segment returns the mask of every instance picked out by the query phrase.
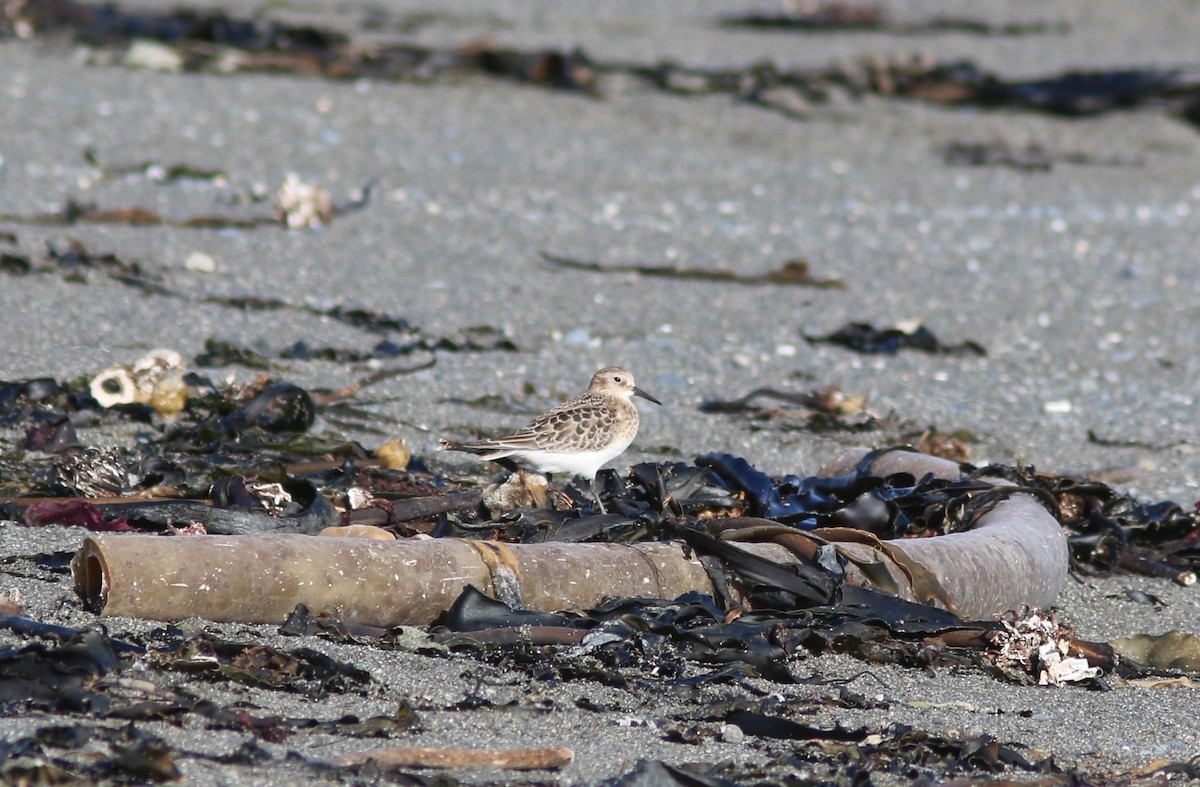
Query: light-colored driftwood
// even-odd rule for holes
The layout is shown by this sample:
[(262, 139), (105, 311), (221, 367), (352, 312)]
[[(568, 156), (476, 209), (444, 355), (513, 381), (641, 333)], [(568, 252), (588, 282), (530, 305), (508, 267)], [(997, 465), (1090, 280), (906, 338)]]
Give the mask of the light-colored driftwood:
[(280, 623), (302, 602), (314, 614), (333, 613), (347, 622), (381, 627), (429, 623), (448, 608), (468, 584), (492, 596), (536, 610), (581, 610), (598, 605), (606, 596), (673, 597), (692, 590), (712, 587), (703, 568), (677, 545), (657, 543), (624, 545), (559, 543), (512, 545), (457, 539), (410, 539), (391, 542), (351, 538), (326, 538), (289, 534), (166, 537), (123, 534), (97, 534), (87, 538), (71, 563), (78, 590), (105, 614), (171, 621), (193, 616), (224, 622)]
[(409, 747), (388, 747), (342, 756), (333, 761), (339, 766), (363, 765), (373, 762), (386, 767), (414, 767), (435, 768), (484, 767), (513, 770), (555, 769), (564, 767), (572, 762), (574, 755), (573, 749), (563, 747), (520, 749), (484, 749)]

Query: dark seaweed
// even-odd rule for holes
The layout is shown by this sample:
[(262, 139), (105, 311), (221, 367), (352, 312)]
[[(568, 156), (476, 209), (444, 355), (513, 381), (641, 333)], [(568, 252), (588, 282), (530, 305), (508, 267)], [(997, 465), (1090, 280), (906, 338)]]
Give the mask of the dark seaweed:
[(807, 342), (835, 344), (865, 354), (883, 354), (894, 355), (902, 349), (914, 349), (933, 354), (963, 354), (986, 355), (986, 350), (979, 343), (969, 340), (954, 345), (942, 343), (926, 326), (921, 325), (912, 330), (897, 328), (877, 328), (867, 323), (852, 322), (829, 334), (822, 336), (805, 336)]

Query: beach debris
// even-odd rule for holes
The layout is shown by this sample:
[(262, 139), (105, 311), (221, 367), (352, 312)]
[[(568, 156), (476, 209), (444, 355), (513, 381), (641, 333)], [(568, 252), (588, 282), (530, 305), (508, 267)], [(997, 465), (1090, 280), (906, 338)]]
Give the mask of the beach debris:
[(489, 486), (483, 491), (482, 504), (495, 516), (517, 509), (546, 508), (550, 499), (550, 489), (546, 477), (542, 474), (521, 471), (511, 474), (503, 481)]
[(103, 275), (112, 280), (150, 292), (158, 293), (161, 285), (135, 261), (128, 261), (115, 254), (92, 252), (83, 242), (69, 237), (64, 244), (47, 243), (46, 253), (39, 255), (31, 255), (15, 252), (3, 254), (0, 272), (12, 276), (54, 274), (71, 283), (86, 283), (93, 272)]
[(118, 405), (139, 403), (149, 405), (161, 416), (175, 416), (184, 408), (188, 395), (188, 389), (184, 377), (186, 369), (182, 356), (174, 350), (162, 348), (150, 351), (133, 362), (111, 367), (94, 376), (89, 385), (89, 391), (101, 408), (108, 408)]
[(197, 251), (192, 251), (185, 259), (183, 265), (184, 269), (190, 271), (198, 273), (214, 273), (217, 269), (217, 263), (210, 255)]
[(1053, 614), (1046, 614), (1034, 606), (1000, 617), (1002, 628), (987, 635), (991, 645), (988, 654), (1002, 670), (1018, 669), (1035, 676), (1038, 684), (1056, 686), (1100, 677), (1102, 670), (1090, 664), (1086, 658), (1072, 654), (1073, 635), (1070, 629), (1059, 624)]
[[(622, 80), (684, 96), (724, 95), (792, 117), (806, 117), (821, 107), (844, 104), (866, 94), (944, 104), (1007, 108), (1069, 116), (1085, 116), (1144, 108), (1169, 112), (1195, 125), (1200, 76), (1195, 70), (1159, 68), (1071, 71), (1034, 78), (1008, 79), (969, 60), (940, 62), (926, 51), (887, 57), (873, 54), (824, 67), (786, 69), (769, 62), (739, 67), (686, 66), (667, 60), (638, 62), (596, 60), (580, 49), (498, 47), (491, 38), (474, 39), (455, 46), (428, 46), (408, 41), (372, 39), (367, 45), (354, 44), (341, 31), (279, 22), (266, 18), (239, 18), (220, 11), (181, 8), (166, 12), (125, 10), (116, 6), (97, 8), (72, 0), (23, 0), (0, 8), (0, 35), (68, 35), (85, 47), (92, 63), (108, 65), (131, 59), (186, 71), (253, 72), (344, 80), (358, 78), (409, 81), (455, 80), (474, 75), (594, 96), (609, 95)], [(726, 25), (763, 29), (887, 29), (911, 35), (947, 31), (980, 35), (1024, 35), (1058, 33), (1066, 29), (1059, 23), (995, 22), (949, 17), (909, 22), (888, 19), (876, 8), (839, 3), (777, 14), (750, 14), (725, 20)], [(151, 41), (161, 48), (150, 58), (139, 58)]]
[[(195, 365), (205, 367), (238, 364), (257, 369), (271, 369), (271, 356), (293, 361), (328, 360), (347, 364), (440, 352), (510, 352), (520, 349), (507, 330), (489, 325), (468, 326), (453, 334), (439, 335), (421, 330), (403, 318), (374, 309), (327, 303), (293, 303), (276, 298), (245, 295), (196, 294), (170, 286), (164, 274), (114, 254), (93, 252), (80, 241), (71, 238), (64, 244), (49, 244), (45, 254), (0, 253), (0, 273), (12, 276), (53, 275), (74, 283), (86, 283), (96, 274), (151, 295), (251, 312), (264, 311), (287, 311), (331, 320), (383, 337), (366, 349), (313, 347), (301, 340), (275, 352), (259, 348), (248, 348), (213, 336), (206, 340), (205, 352), (194, 358)], [(130, 388), (129, 369), (113, 369), (103, 383), (113, 391), (99, 391), (98, 399), (119, 408), (124, 400), (137, 398), (136, 386)], [(159, 404), (167, 415), (172, 407), (183, 405), (184, 388), (163, 389)], [(435, 361), (432, 357), (426, 364), (408, 368), (382, 369), (369, 378), (373, 382), (426, 368)], [(145, 365), (170, 367), (174, 362), (165, 357), (157, 360), (147, 358)], [(29, 393), (41, 396), (53, 395), (39, 390), (21, 394), (26, 401)], [(9, 390), (9, 396), (18, 396), (16, 390)], [(151, 380), (150, 369), (143, 373)]]
[(21, 590), (17, 587), (8, 587), (0, 591), (0, 616), (10, 617), (15, 616), (20, 616), (24, 611), (24, 604)]
[(752, 429), (770, 428), (807, 430), (817, 432), (840, 431), (870, 431), (881, 427), (884, 420), (867, 410), (866, 398), (845, 393), (834, 385), (805, 393), (783, 391), (772, 388), (757, 388), (734, 400), (705, 400), (699, 405), (700, 412), (739, 415), (749, 418)]
[[(609, 595), (674, 597), (705, 585), (707, 577), (698, 562), (685, 558), (679, 545), (649, 543), (637, 545), (555, 543), (511, 545), (488, 541), (446, 538), (414, 539), (386, 542), (355, 538), (310, 538), (292, 533), (255, 536), (212, 536), (183, 539), (129, 536), (116, 541), (99, 534), (89, 538), (72, 563), (79, 589), (93, 609), (159, 620), (178, 620), (192, 615), (235, 622), (279, 623), (301, 602), (314, 614), (336, 613), (349, 623), (385, 627), (408, 624), (429, 624), (448, 611), (466, 584), (492, 591), (504, 586), (529, 603), (554, 609), (581, 609), (596, 605)], [(253, 589), (266, 581), (276, 592), (261, 594)], [(519, 586), (512, 585), (512, 574), (519, 576)]]
[[(56, 748), (54, 756), (80, 774), (150, 773), (136, 758), (122, 767), (106, 736), (132, 719), (194, 720), (276, 741), (312, 728), (343, 736), (398, 735), (411, 728), (412, 715), (310, 720), (254, 715), (231, 700), (203, 702), (160, 679), (220, 681), (224, 687), (321, 695), (370, 692), (379, 678), (321, 654), (233, 640), (169, 624), (184, 617), (266, 623), (286, 633), (426, 655), (455, 653), (526, 675), (628, 686), (643, 680), (687, 691), (713, 683), (745, 687), (742, 708), (711, 708), (711, 717), (663, 720), (663, 735), (682, 742), (770, 737), (809, 741), (806, 755), (819, 760), (851, 742), (881, 763), (922, 751), (978, 773), (1042, 762), (1035, 754), (984, 736), (936, 736), (899, 727), (831, 728), (762, 700), (761, 679), (782, 683), (807, 682), (804, 654), (834, 652), (911, 668), (974, 669), (1007, 681), (1103, 687), (1109, 676), (1137, 680), (1162, 673), (1057, 627), (1038, 643), (1015, 614), (995, 615), (1028, 603), (1049, 607), (1072, 559), (1077, 570), (1196, 569), (1197, 511), (1170, 503), (1141, 503), (1095, 481), (1036, 473), (1032, 468), (970, 465), (900, 449), (846, 451), (809, 476), (769, 476), (741, 457), (713, 452), (690, 462), (646, 462), (601, 475), (609, 516), (579, 516), (583, 492), (567, 487), (568, 506), (534, 501), (502, 513), (482, 504), (481, 482), (459, 486), (404, 449), (393, 462), (355, 442), (313, 432), (356, 388), (322, 394), (265, 375), (248, 384), (218, 386), (190, 377), (195, 394), (172, 423), (153, 416), (135, 444), (90, 453), (85, 446), (5, 464), (6, 492), (18, 485), (23, 496), (0, 499), (0, 514), (32, 525), (77, 524), (96, 530), (77, 554), (26, 561), (9, 571), (30, 576), (70, 570), (84, 599), (112, 625), (126, 614), (165, 621), (130, 651), (113, 644), (114, 664), (77, 694), (103, 768), (74, 749)], [(62, 417), (90, 410), (99, 418), (128, 419), (120, 407), (99, 411), (84, 379), (64, 383), (43, 379), (0, 384), (0, 418)], [(149, 738), (145, 749), (178, 764), (180, 751)], [(157, 676), (140, 695), (115, 686), (136, 676)], [(866, 709), (880, 701), (846, 692), (835, 701)], [(295, 761), (286, 766), (309, 775), (329, 763)], [(271, 756), (254, 752), (222, 755), (225, 763)], [(27, 467), (44, 470), (45, 486), (34, 488)], [(342, 527), (342, 538), (310, 538), (328, 527)], [(34, 759), (46, 750), (31, 737), (25, 748)], [(988, 655), (1006, 653), (1003, 671)]]
[(202, 632), (187, 633), (172, 627), (166, 644), (150, 651), (148, 655), (151, 662), (166, 669), (203, 676), (219, 675), (222, 679), (252, 686), (264, 686), (291, 691), (316, 699), (331, 693), (340, 693), (365, 687), (372, 683), (372, 675), (351, 663), (339, 661), (311, 648), (303, 647), (283, 650), (260, 644), (229, 640)]
[[(0, 683), (3, 687), (3, 701), (46, 710), (107, 710), (107, 700), (93, 690), (94, 679), (103, 676), (120, 664), (120, 653), (140, 650), (131, 644), (114, 642), (101, 631), (93, 629), (75, 629), (47, 624), (34, 620), (13, 616), (0, 619), (0, 626), (15, 634), (34, 640), (19, 647), (6, 647), (0, 654)], [(48, 643), (35, 638), (53, 640)]]
[(137, 474), (134, 467), (140, 462), (120, 447), (97, 447), (89, 446), (69, 449), (54, 455), (46, 466), (35, 475), (31, 490), (52, 496), (91, 498), (109, 498), (127, 494), (137, 488)]
[(68, 198), (59, 209), (49, 212), (0, 214), (0, 221), (12, 223), (39, 226), (72, 226), (78, 224), (92, 224), (119, 225), (135, 227), (166, 226), (177, 228), (208, 229), (250, 229), (267, 225), (277, 225), (280, 221), (274, 216), (241, 217), (213, 214), (205, 214), (179, 219), (165, 217), (153, 210), (137, 206), (98, 207), (93, 203), (78, 202)]
[(555, 770), (569, 765), (574, 760), (574, 752), (568, 747), (493, 749), (477, 748), (400, 747), (386, 747), (340, 756), (333, 763), (339, 767), (373, 765), (385, 768), (493, 768), (505, 770)]
[(150, 160), (129, 164), (109, 164), (102, 161), (94, 148), (89, 147), (84, 150), (83, 157), (88, 164), (99, 170), (101, 177), (107, 180), (122, 178), (143, 177), (155, 183), (168, 184), (183, 180), (207, 181), (217, 186), (224, 186), (230, 180), (225, 172), (218, 170), (211, 170), (185, 163), (165, 164)]
[(277, 215), (282, 223), (289, 229), (309, 229), (323, 226), (329, 223), (334, 214), (334, 202), (332, 194), (328, 189), (304, 182), (297, 173), (289, 173), (277, 192), (275, 200)]
[(979, 343), (969, 340), (953, 345), (943, 343), (922, 323), (915, 321), (898, 324), (890, 328), (877, 328), (868, 323), (852, 322), (825, 336), (804, 336), (812, 344), (825, 343), (838, 345), (865, 354), (883, 354), (894, 355), (902, 349), (914, 349), (933, 354), (961, 355), (965, 354), (986, 355), (986, 350)]
[(978, 438), (967, 430), (960, 429), (945, 433), (932, 425), (920, 431), (902, 435), (899, 444), (911, 445), (916, 452), (953, 461), (961, 464), (967, 462), (971, 457), (972, 450), (970, 444), (978, 442)]
[[(845, 526), (844, 499), (831, 494), (784, 498), (742, 460), (713, 454), (700, 464), (748, 496), (766, 496), (751, 506), (757, 517), (664, 522), (665, 534), (685, 541), (694, 552), (721, 560), (729, 574), (717, 585), (678, 544), (506, 543), (444, 537), (368, 548), (353, 540), (335, 546), (287, 535), (237, 539), (237, 551), (227, 539), (192, 539), (184, 546), (153, 537), (89, 538), (74, 561), (77, 585), (93, 607), (114, 613), (170, 620), (188, 612), (222, 620), (263, 623), (280, 619), (301, 602), (316, 615), (336, 612), (349, 622), (377, 626), (427, 624), (450, 607), (463, 580), (493, 595), (503, 589), (509, 602), (546, 611), (588, 609), (610, 595), (672, 598), (688, 593), (725, 596), (732, 607), (791, 609), (831, 603), (835, 596), (865, 604), (876, 587), (907, 601), (936, 604), (968, 618), (984, 618), (1024, 604), (1052, 604), (1067, 574), (1066, 544), (1057, 521), (1034, 499), (1018, 492), (991, 500), (977, 481), (974, 487), (984, 508), (971, 529), (934, 538), (885, 541), (861, 529)], [(215, 590), (196, 596), (194, 588), (223, 586), (240, 598), (242, 577), (259, 577), (270, 554), (290, 556), (279, 563), (276, 596), (235, 605)], [(283, 506), (273, 485), (266, 502), (235, 475), (224, 493), (242, 507)], [(302, 572), (311, 570), (346, 577), (349, 584), (310, 581)], [(583, 518), (615, 526), (628, 516)], [(824, 491), (853, 489), (841, 478)], [(782, 524), (789, 521), (808, 526), (812, 535)], [(575, 540), (569, 528), (558, 528), (553, 535)], [(146, 516), (125, 506), (125, 516)], [(834, 526), (812, 528), (821, 519)], [(563, 574), (576, 579), (563, 586)], [(972, 517), (968, 506), (958, 515)], [(381, 607), (376, 592), (388, 601)]]
[[(838, 547), (844, 571), (868, 571), (866, 582), (882, 589), (908, 588), (912, 599), (961, 604), (962, 592), (931, 584), (904, 561), (928, 539), (886, 546), (889, 539), (956, 534), (990, 537), (976, 526), (989, 509), (1014, 504), (997, 480), (1031, 490), (1047, 502), (1049, 519), (1063, 523), (1074, 567), (1082, 571), (1125, 570), (1167, 576), (1182, 584), (1194, 579), (1197, 564), (1196, 513), (1169, 501), (1148, 505), (1118, 494), (1102, 483), (1040, 474), (1027, 468), (975, 468), (904, 451), (860, 452), (853, 460), (827, 466), (814, 476), (769, 477), (739, 457), (714, 453), (690, 462), (635, 464), (626, 478), (609, 471), (600, 475), (602, 498), (611, 503), (612, 517), (579, 517), (575, 511), (584, 498), (568, 485), (564, 505), (539, 498), (482, 505), (481, 493), (442, 487), (418, 459), (390, 461), (354, 442), (311, 436), (318, 411), (327, 422), (359, 423), (374, 417), (348, 401), (362, 389), (356, 385), (334, 393), (314, 392), (266, 377), (224, 390), (193, 376), (188, 382), (194, 393), (168, 430), (162, 425), (141, 440), (137, 449), (71, 447), (30, 463), (23, 489), (0, 502), (9, 517), (43, 525), (57, 521), (83, 524), (96, 530), (129, 528), (156, 533), (191, 525), (211, 534), (290, 532), (315, 533), (332, 526), (369, 525), (407, 536), (420, 533), (456, 537), (489, 536), (506, 542), (606, 540), (633, 543), (684, 517), (706, 522), (750, 517), (801, 530), (853, 529), (861, 544)], [(7, 383), (0, 388), (0, 418), (49, 422), (89, 408), (90, 397), (52, 380)], [(365, 503), (356, 507), (340, 503), (340, 486), (355, 487)], [(218, 473), (212, 457), (240, 463), (240, 474)], [(966, 592), (970, 609), (1003, 609)], [(979, 588), (1006, 584), (976, 577)], [(144, 417), (109, 408), (114, 418)], [(852, 556), (857, 548), (884, 558)], [(1040, 596), (1013, 601), (1047, 604)], [(742, 524), (745, 539), (759, 527)], [(9, 458), (9, 479), (20, 477)], [(960, 572), (972, 562), (958, 559)]]
[(1109, 643), (1117, 654), (1123, 659), (1127, 659), (1152, 668), (1193, 672), (1200, 672), (1200, 637), (1194, 633), (1177, 630), (1173, 630), (1156, 635), (1141, 634), (1112, 639)]
[(953, 33), (983, 36), (1008, 37), (1067, 33), (1070, 29), (1068, 22), (992, 22), (982, 18), (939, 16), (909, 20), (896, 18), (879, 5), (843, 0), (793, 0), (782, 4), (784, 9), (778, 13), (755, 12), (724, 16), (719, 23), (726, 27), (798, 32), (806, 34), (848, 31), (900, 35), (929, 35)]
[(43, 412), (32, 412), (25, 430), (25, 435), (22, 447), (35, 451), (51, 454), (59, 453), (71, 448), (80, 447), (81, 445), (73, 423), (68, 415)]
[[(620, 513), (588, 518), (555, 511), (552, 524), (510, 530), (512, 516), (547, 516), (533, 509), (489, 520), (465, 492), (453, 517), (474, 536), (372, 541), (362, 537), (317, 539), (291, 533), (236, 537), (199, 535), (180, 539), (133, 535), (93, 535), (71, 565), (84, 597), (107, 615), (148, 615), (285, 622), (280, 632), (432, 654), (442, 647), (518, 671), (627, 686), (634, 677), (683, 688), (723, 682), (752, 688), (757, 678), (786, 683), (809, 679), (800, 662), (802, 652), (839, 652), (914, 668), (995, 669), (989, 653), (1006, 653), (1004, 672), (987, 672), (1016, 682), (1099, 685), (1109, 673), (1132, 679), (1152, 673), (1132, 662), (1118, 662), (1103, 644), (1071, 640), (1068, 630), (962, 611), (977, 602), (955, 584), (1030, 593), (1025, 559), (987, 552), (987, 540), (1027, 515), (1059, 543), (1058, 563), (1066, 576), (1061, 524), (1040, 501), (1044, 494), (996, 484), (999, 468), (987, 474), (945, 459), (894, 450), (852, 452), (833, 458), (814, 480), (771, 479), (737, 457), (713, 454), (694, 464), (640, 464), (606, 490)], [(152, 648), (116, 649), (108, 674), (174, 674), (231, 686), (319, 695), (368, 691), (380, 677), (307, 648), (283, 649), (168, 625), (152, 637)], [(821, 726), (749, 691), (739, 705), (709, 708), (711, 732), (691, 718), (668, 719), (663, 731), (672, 741), (765, 737), (810, 741), (805, 757), (836, 757), (833, 748), (852, 743), (881, 763), (920, 750), (972, 769), (1039, 768), (1040, 755), (986, 736), (937, 736), (896, 725), (857, 729)], [(157, 686), (149, 699), (118, 693), (110, 680), (94, 685), (89, 725), (120, 719), (199, 717), (277, 741), (306, 725), (345, 736), (394, 735), (412, 727), (412, 712), (364, 720), (261, 717)], [(334, 487), (353, 477), (354, 488), (383, 494), (384, 479), (399, 485), (421, 478), (411, 470), (369, 465), (379, 459), (363, 452), (357, 472), (324, 476), (314, 461), (304, 473)], [(282, 483), (237, 480), (222, 494), (257, 517), (269, 517), (262, 496), (286, 508), (297, 492)], [(415, 620), (438, 629), (399, 628), (380, 611), (405, 599), (429, 606)], [(775, 511), (799, 523), (802, 501), (822, 527), (808, 532), (747, 513)], [(586, 599), (545, 598), (544, 589), (574, 594), (595, 565)], [(1013, 576), (971, 577), (971, 556)], [(646, 539), (633, 544), (572, 542), (578, 535)], [(447, 501), (436, 496), (387, 500), (396, 509)], [(395, 529), (391, 508), (375, 506), (359, 510)], [(866, 709), (879, 701), (842, 691), (839, 702)], [(677, 588), (660, 585), (674, 575), (673, 561), (692, 577)], [(1020, 523), (1012, 541), (1028, 546), (1040, 537)], [(387, 549), (406, 554), (401, 571), (379, 559)], [(479, 537), (522, 534), (531, 543), (504, 543)], [(882, 538), (875, 532), (892, 534), (944, 533), (934, 538)], [(222, 582), (178, 573), (218, 569)], [(131, 586), (152, 578), (150, 568), (163, 574), (165, 585)], [(974, 546), (950, 549), (939, 567), (936, 551), (981, 538)], [(425, 756), (398, 744), (400, 763)], [(260, 592), (263, 587), (304, 588), (293, 595)], [(341, 767), (367, 767), (369, 749)], [(436, 566), (448, 566), (454, 582), (438, 582)], [(477, 754), (445, 755), (465, 767)], [(186, 590), (207, 584), (213, 589), (197, 597)], [(295, 576), (263, 576), (264, 566)], [(563, 535), (567, 541), (534, 542)]]
[(954, 141), (941, 146), (938, 150), (946, 164), (951, 166), (1004, 167), (1024, 172), (1049, 172), (1056, 164), (1118, 166), (1137, 166), (1143, 163), (1140, 159), (1129, 157), (1100, 157), (1089, 153), (1051, 150), (1034, 141), (1020, 147), (1002, 141), (976, 142)]
[(1114, 438), (1101, 436), (1090, 428), (1087, 433), (1088, 442), (1097, 445), (1106, 447), (1139, 448), (1152, 451), (1161, 451), (1187, 444), (1188, 440), (1182, 439), (1158, 443), (1136, 440)]
[[(151, 634), (152, 645), (119, 640), (98, 627), (71, 628), (8, 615), (0, 620), (11, 643), (0, 656), (6, 708), (62, 713), (52, 724), (38, 723), (28, 735), (9, 741), (0, 771), (4, 780), (172, 782), (181, 779), (180, 761), (261, 766), (273, 756), (257, 742), (281, 743), (305, 729), (351, 738), (398, 737), (419, 724), (416, 712), (402, 700), (393, 713), (365, 718), (345, 715), (329, 719), (290, 715), (255, 715), (251, 692), (274, 691), (301, 694), (315, 701), (327, 696), (368, 691), (378, 684), (366, 671), (307, 647), (277, 649), (251, 640), (236, 641), (170, 625)], [(144, 731), (142, 722), (164, 721), (176, 724), (187, 718), (210, 729), (244, 733), (248, 739), (240, 748), (216, 753), (189, 749)], [(186, 685), (189, 680), (222, 685), (221, 700), (200, 697)], [(315, 777), (329, 767), (316, 761), (288, 758), (291, 767)]]
[(786, 261), (780, 268), (757, 275), (743, 274), (728, 270), (670, 266), (589, 262), (574, 259), (540, 251), (541, 258), (555, 267), (601, 273), (631, 273), (651, 277), (749, 285), (795, 285), (819, 288), (830, 288), (847, 289), (846, 282), (837, 278), (823, 278), (813, 275), (807, 260), (797, 259)]
[(269, 225), (282, 226), (288, 229), (312, 228), (326, 225), (336, 217), (365, 208), (370, 203), (374, 182), (368, 181), (349, 199), (337, 201), (327, 189), (303, 183), (294, 175), (289, 175), (277, 193), (274, 212), (270, 215), (199, 214), (180, 219), (164, 216), (153, 210), (134, 205), (103, 208), (68, 198), (58, 210), (48, 212), (0, 214), (0, 221), (37, 226), (72, 226), (78, 224), (122, 225), (136, 227), (161, 226), (184, 229), (253, 229)]
[(387, 441), (375, 450), (375, 455), (385, 469), (402, 470), (409, 468), (413, 456), (411, 450), (402, 438), (396, 437)]

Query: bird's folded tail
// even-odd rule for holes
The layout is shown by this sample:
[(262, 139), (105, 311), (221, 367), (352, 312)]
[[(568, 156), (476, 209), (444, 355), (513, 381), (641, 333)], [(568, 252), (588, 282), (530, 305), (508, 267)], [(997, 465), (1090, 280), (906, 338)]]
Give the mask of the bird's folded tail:
[(458, 451), (477, 455), (486, 460), (495, 460), (507, 457), (514, 453), (515, 449), (487, 441), (473, 442), (464, 442), (452, 441), (442, 437), (438, 442), (437, 451)]

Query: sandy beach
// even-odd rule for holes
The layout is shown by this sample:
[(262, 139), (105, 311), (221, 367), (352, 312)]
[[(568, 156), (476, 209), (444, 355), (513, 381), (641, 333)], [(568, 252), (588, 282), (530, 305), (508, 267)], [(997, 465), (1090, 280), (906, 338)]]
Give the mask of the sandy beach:
[[(1074, 117), (843, 92), (783, 112), (731, 94), (661, 90), (619, 68), (599, 68), (596, 92), (560, 90), (477, 73), (418, 82), (263, 73), (195, 73), (126, 66), (123, 52), (52, 34), (0, 38), (0, 253), (39, 255), (72, 242), (131, 261), (175, 293), (168, 298), (102, 275), (29, 274), (0, 276), (0, 379), (78, 378), (165, 346), (192, 360), (212, 337), (273, 357), (272, 377), (335, 391), (384, 367), (431, 366), (374, 384), (359, 396), (379, 422), (350, 436), (373, 448), (393, 436), (448, 473), (472, 472), (470, 458), (434, 453), (438, 437), (508, 431), (562, 398), (581, 392), (596, 368), (620, 363), (664, 406), (643, 408), (639, 438), (616, 466), (734, 452), (768, 473), (807, 475), (846, 445), (884, 445), (931, 429), (968, 435), (971, 460), (1098, 476), (1145, 501), (1200, 499), (1197, 405), (1200, 277), (1200, 127), (1166, 104)], [(595, 783), (629, 774), (640, 760), (732, 766), (710, 775), (748, 784), (807, 744), (750, 735), (710, 719), (712, 710), (748, 695), (775, 697), (815, 725), (878, 729), (900, 723), (933, 735), (982, 735), (1039, 749), (1087, 779), (1132, 778), (1158, 761), (1184, 762), (1198, 755), (1194, 689), (1115, 685), (1111, 691), (1016, 686), (972, 670), (920, 670), (832, 655), (804, 658), (794, 668), (813, 682), (782, 685), (757, 678), (687, 687), (637, 674), (620, 687), (581, 677), (569, 680), (427, 644), (422, 632), (386, 648), (193, 619), (185, 624), (224, 638), (315, 649), (367, 672), (362, 684), (324, 697), (170, 674), (175, 689), (262, 717), (369, 718), (410, 704), (420, 722), (391, 741), (418, 746), (570, 746), (576, 757), (560, 771), (451, 770), (463, 782)], [(1182, 0), (1142, 8), (1109, 1), (977, 5), (931, 2), (880, 5), (903, 30), (807, 32), (722, 27), (724, 15), (779, 12), (775, 3), (456, 3), (449, 7), (387, 0), (364, 7), (219, 4), (229, 12), (344, 30), (354, 41), (406, 41), (443, 49), (481, 40), (523, 51), (583, 51), (594, 65), (675, 63), (695, 69), (820, 69), (864, 63), (969, 62), (1009, 80), (1048, 78), (1074, 70), (1197, 69), (1195, 8)], [(176, 763), (190, 784), (373, 783), (375, 776), (314, 766), (380, 743), (331, 728), (305, 728), (275, 740), (191, 716), (137, 722), (177, 750)], [(1056, 611), (1086, 639), (1199, 628), (1200, 594), (1166, 580), (1121, 574), (1068, 579)], [(38, 567), (36, 556), (77, 549), (83, 529), (0, 524), (0, 590), (19, 589), (27, 616), (53, 624), (91, 626), (67, 574)], [(703, 401), (736, 399), (758, 388), (804, 392), (832, 387), (863, 400), (882, 425), (866, 432), (821, 432), (699, 410)], [(346, 202), (373, 183), (369, 201), (317, 229), (191, 227), (186, 217), (271, 215), (270, 197), (291, 172)], [(294, 344), (368, 351), (381, 337), (319, 313), (337, 305), (400, 317), (425, 336), (460, 340), (386, 360), (280, 360)], [(922, 323), (946, 343), (977, 342), (986, 353), (865, 355), (809, 340), (851, 323)], [(606, 266), (719, 270), (751, 278), (800, 258), (837, 288), (753, 284), (554, 266), (540, 253)], [(64, 225), (16, 219), (58, 211), (68, 200), (109, 209), (135, 205), (172, 220), (151, 226), (101, 221)], [(955, 143), (1045, 155), (1046, 167), (952, 165), (944, 150)], [(919, 28), (928, 19), (966, 16), (993, 24), (1047, 22), (1046, 31), (1008, 35)], [(37, 711), (0, 714), (0, 734), (7, 742), (86, 715)], [(103, 620), (113, 638), (161, 639), (163, 623), (114, 618)], [(80, 424), (85, 444), (129, 445), (138, 429)], [(906, 784), (949, 774), (916, 766), (871, 776), (873, 784)], [(221, 177), (156, 178), (143, 163), (221, 172)], [(795, 770), (797, 781), (840, 782), (854, 775), (849, 754), (840, 773)], [(297, 307), (247, 311), (226, 304), (240, 297), (272, 298)], [(258, 371), (235, 365), (203, 370), (214, 379), (251, 380)], [(871, 708), (839, 706), (837, 679), (870, 702)], [(252, 740), (263, 756), (220, 760)], [(5, 426), (5, 452), (20, 442), (24, 424)], [(1134, 603), (1131, 588), (1159, 596), (1161, 606)], [(498, 349), (464, 348), (469, 335)]]

